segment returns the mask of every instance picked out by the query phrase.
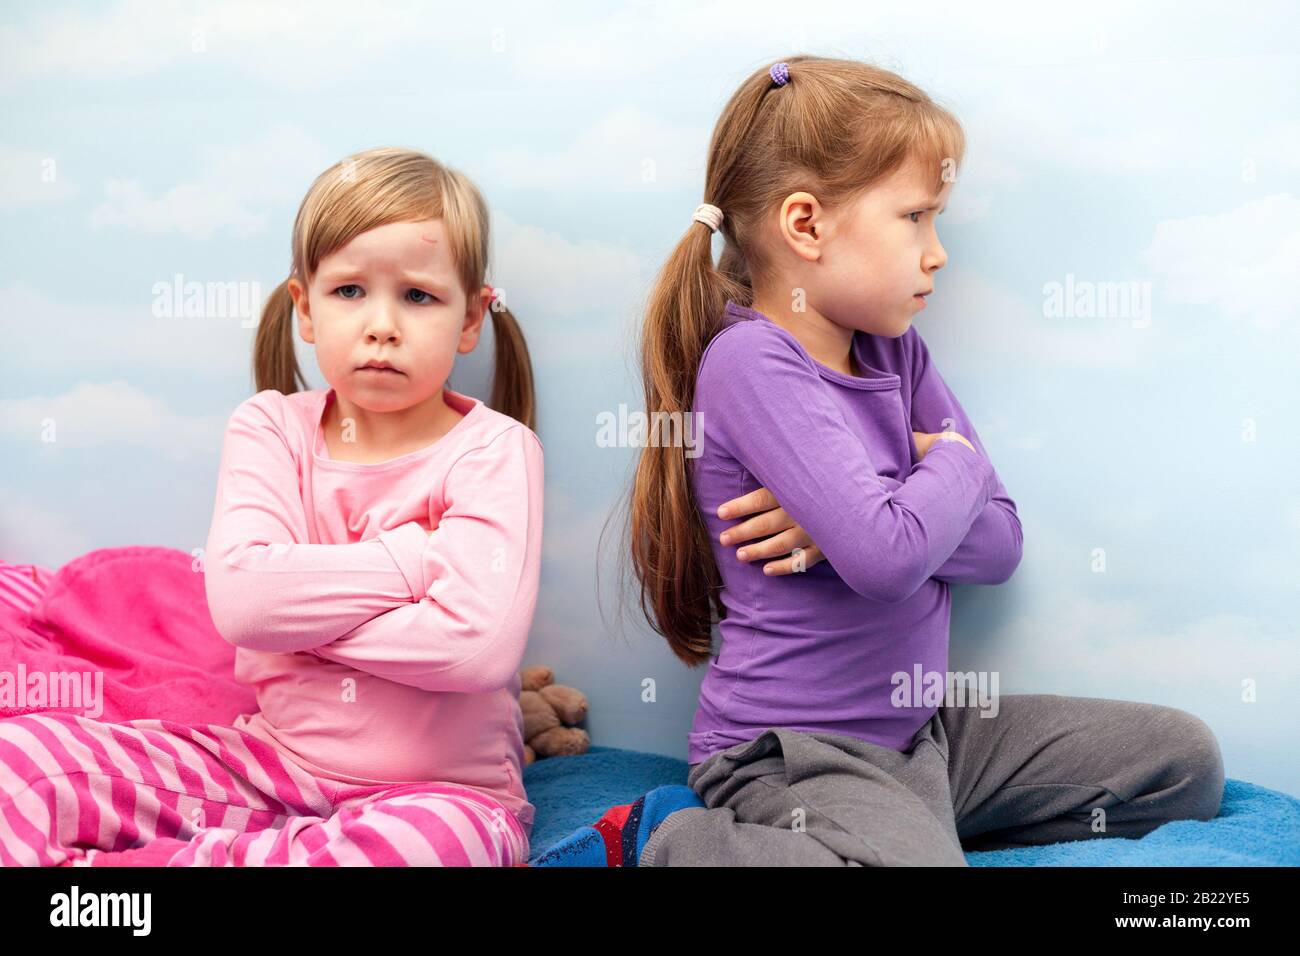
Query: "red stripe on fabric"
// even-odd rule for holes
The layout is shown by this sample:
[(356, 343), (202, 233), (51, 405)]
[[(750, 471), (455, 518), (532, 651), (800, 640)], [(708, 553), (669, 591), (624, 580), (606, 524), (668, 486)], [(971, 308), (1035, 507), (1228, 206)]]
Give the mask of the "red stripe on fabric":
[(595, 822), (594, 827), (600, 834), (605, 845), (606, 855), (606, 865), (612, 867), (622, 867), (622, 828), (606, 817)]

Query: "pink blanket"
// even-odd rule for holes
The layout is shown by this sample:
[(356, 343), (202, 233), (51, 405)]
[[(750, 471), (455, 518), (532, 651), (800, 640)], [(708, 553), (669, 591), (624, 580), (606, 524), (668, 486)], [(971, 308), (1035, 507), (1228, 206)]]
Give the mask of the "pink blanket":
[[(0, 603), (0, 680), (7, 671), (12, 688), (25, 676), (25, 701), (16, 697), (11, 707), (0, 697), (0, 719), (24, 713), (55, 711), (73, 712), (109, 723), (159, 717), (185, 724), (230, 724), (240, 714), (257, 710), (254, 692), (233, 679), (234, 647), (223, 640), (214, 627), (207, 606), (202, 571), (195, 570), (189, 553), (154, 545), (96, 549), (59, 567), (42, 598), (27, 615)], [(91, 691), (97, 683), (102, 689), (101, 713), (90, 712), (83, 698), (81, 706), (67, 706), (69, 677)], [(61, 693), (46, 695), (45, 702), (32, 703), (35, 684), (48, 681), (52, 673), (63, 685)]]

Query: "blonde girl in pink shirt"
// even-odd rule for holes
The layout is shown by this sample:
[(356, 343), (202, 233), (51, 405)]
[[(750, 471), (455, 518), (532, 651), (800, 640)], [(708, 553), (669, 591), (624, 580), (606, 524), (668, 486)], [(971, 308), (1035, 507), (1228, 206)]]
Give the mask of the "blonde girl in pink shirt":
[[(291, 273), (266, 302), (253, 349), (256, 393), (235, 408), (226, 428), (204, 570), (209, 608), (218, 633), (236, 647), (235, 677), (256, 689), (258, 708), (224, 727), (145, 719), (113, 725), (70, 714), (30, 714), (0, 722), (0, 793), (27, 793), (0, 839), (0, 865), (526, 865), (534, 811), (522, 786), (523, 745), (518, 673), (537, 599), (542, 527), (543, 448), (535, 433), (531, 364), (519, 325), (487, 284), (488, 211), (471, 181), (419, 151), (382, 147), (355, 154), (323, 171), (307, 192), (293, 228)], [(456, 355), (475, 348), (486, 314), (492, 316), (496, 362), (489, 404), (446, 387)], [(308, 391), (294, 355), (294, 334), (312, 345), (328, 388)]]

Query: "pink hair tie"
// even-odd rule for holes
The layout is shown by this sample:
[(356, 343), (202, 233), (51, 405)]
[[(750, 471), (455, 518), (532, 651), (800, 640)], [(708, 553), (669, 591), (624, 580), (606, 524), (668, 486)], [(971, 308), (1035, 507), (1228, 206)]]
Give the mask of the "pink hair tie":
[(789, 70), (788, 66), (784, 61), (773, 65), (768, 71), (772, 79), (777, 86), (783, 86), (787, 84), (789, 80)]

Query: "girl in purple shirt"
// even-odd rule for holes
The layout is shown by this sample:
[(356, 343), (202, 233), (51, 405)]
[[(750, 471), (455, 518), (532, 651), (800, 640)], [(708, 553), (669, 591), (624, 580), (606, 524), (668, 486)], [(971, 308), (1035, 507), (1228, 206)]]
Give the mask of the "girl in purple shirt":
[[(1022, 556), (1021, 520), (970, 419), (946, 384), (914, 324), (948, 258), (936, 231), (964, 151), (964, 134), (954, 116), (900, 76), (864, 63), (799, 55), (749, 76), (727, 104), (710, 141), (703, 205), (666, 262), (651, 293), (642, 336), (643, 373), (650, 421), (695, 416), (694, 444), (649, 441), (643, 449), (633, 488), (630, 546), (647, 620), (683, 662), (708, 667), (688, 742), (689, 787), (662, 787), (610, 812), (541, 863), (580, 859), (624, 865), (966, 865), (964, 849), (1143, 834), (1168, 820), (1216, 816), (1225, 780), (1217, 740), (1206, 725), (1188, 712), (1142, 703), (1038, 694), (960, 701), (946, 674), (952, 583), (997, 585), (1011, 577)], [(714, 231), (726, 239), (720, 262), (712, 262)]]

